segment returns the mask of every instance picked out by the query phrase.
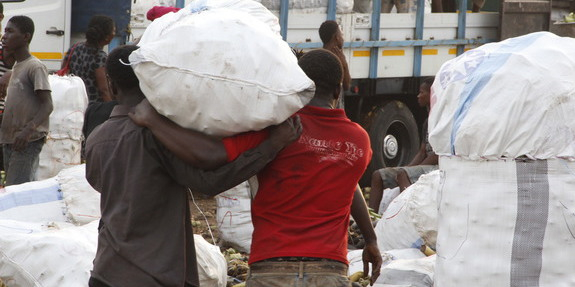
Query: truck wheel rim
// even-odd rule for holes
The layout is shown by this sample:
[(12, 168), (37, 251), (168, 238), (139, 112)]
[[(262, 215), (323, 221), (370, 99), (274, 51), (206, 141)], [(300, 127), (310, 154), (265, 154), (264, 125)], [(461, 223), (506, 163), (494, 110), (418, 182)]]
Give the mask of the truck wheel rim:
[(397, 140), (394, 135), (389, 134), (385, 136), (384, 141), (384, 145), (383, 149), (385, 157), (389, 159), (392, 159), (396, 157), (398, 152), (398, 144)]

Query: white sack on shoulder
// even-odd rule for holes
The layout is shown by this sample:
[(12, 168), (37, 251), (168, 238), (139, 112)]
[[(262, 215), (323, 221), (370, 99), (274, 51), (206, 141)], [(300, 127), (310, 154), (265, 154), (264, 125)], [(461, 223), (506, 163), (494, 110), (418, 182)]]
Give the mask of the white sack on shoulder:
[(140, 87), (152, 105), (162, 114), (182, 126), (213, 135), (226, 136), (250, 130), (260, 130), (268, 126), (281, 123), (309, 102), (314, 93), (314, 85), (297, 64), (297, 60), (286, 42), (266, 23), (246, 12), (223, 7), (213, 8), (208, 5), (203, 11), (192, 13), (189, 6), (177, 12), (160, 18), (148, 27), (139, 44), (140, 48), (130, 55), (130, 61), (140, 81)]
[(545, 159), (557, 157), (575, 159), (575, 76), (575, 38), (559, 37), (549, 32), (538, 32), (496, 43), (487, 44), (467, 52), (456, 58), (445, 63), (438, 72), (432, 88), (431, 103), (431, 112), (429, 118), (429, 140), (436, 154), (450, 156), (455, 155), (475, 160), (482, 158), (493, 159), (526, 156), (537, 159)]

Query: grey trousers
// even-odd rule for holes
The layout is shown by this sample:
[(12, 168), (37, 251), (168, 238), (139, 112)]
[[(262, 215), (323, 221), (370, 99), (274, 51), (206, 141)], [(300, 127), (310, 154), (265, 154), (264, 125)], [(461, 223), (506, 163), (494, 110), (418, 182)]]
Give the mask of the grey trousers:
[(34, 181), (37, 168), (39, 164), (39, 155), (45, 142), (45, 138), (43, 138), (35, 141), (29, 142), (25, 149), (21, 151), (14, 151), (12, 148), (12, 144), (3, 144), (4, 169), (6, 173), (6, 180), (5, 184), (6, 186), (19, 184)]

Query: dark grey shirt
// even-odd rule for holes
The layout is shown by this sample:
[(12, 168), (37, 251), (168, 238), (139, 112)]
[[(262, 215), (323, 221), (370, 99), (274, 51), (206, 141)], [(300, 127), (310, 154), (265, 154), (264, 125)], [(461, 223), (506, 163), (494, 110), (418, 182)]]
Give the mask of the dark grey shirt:
[(92, 276), (111, 286), (184, 286), (185, 281), (193, 286), (198, 286), (198, 275), (187, 193), (187, 188), (212, 195), (230, 188), (240, 183), (256, 173), (272, 160), (275, 154), (265, 154), (265, 150), (256, 148), (245, 153), (233, 162), (213, 171), (204, 171), (190, 167), (176, 157), (154, 138), (149, 130), (135, 125), (127, 115), (130, 107), (119, 105), (112, 112), (110, 119), (95, 129), (87, 140), (86, 151), (86, 176), (90, 184), (101, 193), (101, 210), (102, 214), (99, 231), (98, 244)]

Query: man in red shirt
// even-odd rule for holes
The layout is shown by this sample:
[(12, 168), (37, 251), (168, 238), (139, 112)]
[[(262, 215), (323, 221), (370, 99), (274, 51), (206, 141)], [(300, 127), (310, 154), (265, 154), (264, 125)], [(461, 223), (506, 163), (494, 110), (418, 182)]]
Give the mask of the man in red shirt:
[[(371, 158), (372, 153), (367, 133), (358, 125), (349, 120), (342, 109), (334, 109), (340, 94), (342, 77), (342, 65), (334, 54), (323, 48), (306, 53), (299, 61), (300, 66), (316, 85), (315, 96), (308, 105), (297, 113), (304, 130), (299, 139), (282, 150), (258, 175), (258, 191), (252, 203), (252, 217), (254, 228), (250, 258), (250, 274), (247, 280), (247, 286), (259, 287), (292, 286), (350, 286), (347, 276), (347, 234), (350, 212), (358, 224), (366, 242), (363, 255), (365, 275), (369, 269), (368, 261), (373, 264), (372, 284), (378, 276), (382, 261), (364, 199), (357, 185)], [(141, 106), (132, 117), (138, 124), (147, 126), (167, 147), (174, 146), (172, 151), (183, 158), (192, 159), (196, 156), (181, 149), (187, 143), (185, 130), (151, 112), (151, 106)], [(251, 132), (224, 139), (223, 144), (229, 161), (267, 138), (269, 133), (267, 129), (259, 132)]]

